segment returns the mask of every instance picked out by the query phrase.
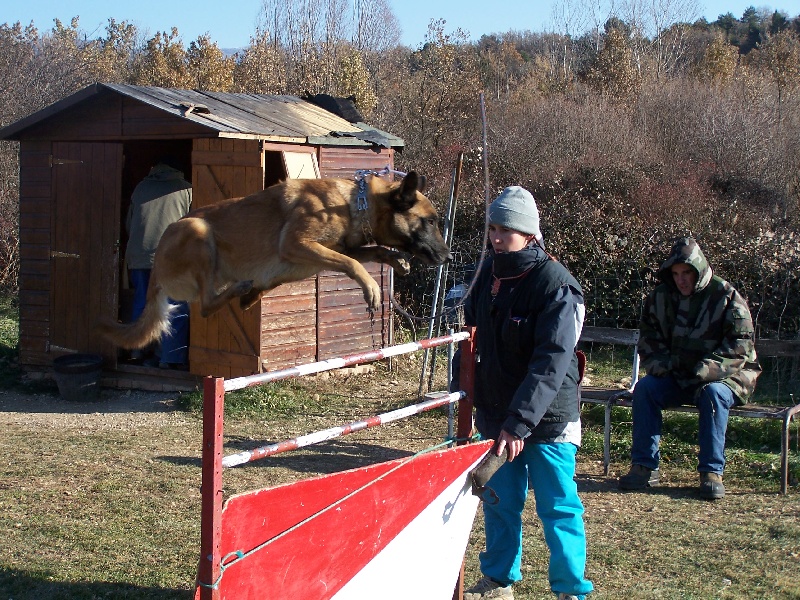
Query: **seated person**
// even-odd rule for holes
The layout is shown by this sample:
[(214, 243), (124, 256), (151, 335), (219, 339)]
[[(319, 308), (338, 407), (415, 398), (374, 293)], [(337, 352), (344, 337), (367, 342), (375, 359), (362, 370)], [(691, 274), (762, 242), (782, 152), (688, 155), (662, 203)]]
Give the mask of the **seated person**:
[(686, 237), (678, 240), (658, 272), (661, 283), (648, 295), (641, 320), (638, 351), (647, 374), (636, 385), (633, 394), (633, 435), (630, 472), (619, 479), (619, 488), (625, 490), (639, 490), (659, 483), (659, 445), (662, 427), (662, 410), (670, 406), (695, 405), (699, 412), (699, 452), (700, 496), (706, 499), (721, 499), (725, 492), (722, 479), (725, 462), (724, 449), (729, 410), (735, 405), (745, 403), (752, 394), (760, 371), (754, 346), (754, 328), (747, 302), (728, 282), (714, 275), (695, 239)]

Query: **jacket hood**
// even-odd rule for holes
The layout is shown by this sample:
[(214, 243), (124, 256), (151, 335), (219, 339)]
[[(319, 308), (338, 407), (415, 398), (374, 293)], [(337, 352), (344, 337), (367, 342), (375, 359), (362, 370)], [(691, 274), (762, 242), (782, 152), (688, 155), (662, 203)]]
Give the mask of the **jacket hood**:
[(661, 266), (658, 272), (658, 278), (671, 289), (677, 291), (677, 287), (674, 282), (670, 268), (676, 264), (687, 264), (697, 271), (698, 277), (694, 292), (698, 292), (706, 287), (712, 279), (713, 272), (705, 256), (694, 238), (686, 237), (676, 241), (667, 259)]
[(159, 163), (151, 168), (146, 178), (148, 179), (161, 181), (170, 180), (183, 179), (184, 175), (183, 172), (168, 165), (163, 163)]

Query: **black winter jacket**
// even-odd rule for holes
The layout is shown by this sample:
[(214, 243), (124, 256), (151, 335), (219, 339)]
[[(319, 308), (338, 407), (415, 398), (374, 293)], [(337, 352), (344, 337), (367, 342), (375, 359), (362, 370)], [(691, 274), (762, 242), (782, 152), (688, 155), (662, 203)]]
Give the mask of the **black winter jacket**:
[(582, 289), (563, 265), (549, 257), (541, 248), (534, 246), (515, 252), (492, 255), (486, 261), (473, 291), (465, 304), (465, 324), (476, 326), (477, 362), (475, 381), (476, 426), (484, 437), (496, 439), (502, 429), (520, 438), (530, 438), (534, 441), (552, 441), (562, 433), (567, 423), (579, 420), (578, 371), (575, 349), (580, 335), (584, 312)]

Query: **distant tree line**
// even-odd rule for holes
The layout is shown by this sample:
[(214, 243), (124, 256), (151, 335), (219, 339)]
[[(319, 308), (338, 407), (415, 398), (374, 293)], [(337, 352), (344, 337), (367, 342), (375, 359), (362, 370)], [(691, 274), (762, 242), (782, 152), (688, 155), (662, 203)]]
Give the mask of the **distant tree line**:
[[(415, 49), (400, 45), (399, 26), (386, 0), (264, 0), (262, 15), (248, 46), (228, 56), (207, 35), (185, 44), (176, 28), (147, 37), (132, 24), (110, 19), (103, 33), (93, 38), (81, 31), (78, 18), (42, 33), (32, 25), (0, 24), (0, 125), (7, 125), (95, 81), (248, 93), (352, 96), (368, 123), (403, 137), (407, 146), (397, 158), (397, 168), (421, 170), (433, 182), (432, 197), (443, 208), (458, 156), (464, 155), (454, 247), (459, 260), (450, 270), (450, 278), (467, 277), (483, 245), (484, 201), (510, 183), (527, 186), (539, 200), (547, 248), (566, 263), (587, 289), (590, 322), (600, 325), (636, 326), (642, 299), (653, 283), (654, 272), (676, 236), (697, 235), (714, 268), (748, 297), (762, 336), (794, 337), (800, 330), (800, 17), (750, 7), (738, 18), (728, 12), (712, 22), (697, 18), (693, 0), (626, 0), (612, 11), (591, 0), (560, 0), (552, 32), (511, 31), (470, 41), (462, 30), (448, 31), (445, 20), (431, 21), (424, 44)], [(18, 269), (18, 172), (16, 144), (2, 143), (0, 150), (0, 286), (13, 292)], [(423, 270), (398, 282), (398, 297), (418, 313), (430, 302), (430, 273)], [(485, 96), (490, 189), (485, 191), (480, 93)]]

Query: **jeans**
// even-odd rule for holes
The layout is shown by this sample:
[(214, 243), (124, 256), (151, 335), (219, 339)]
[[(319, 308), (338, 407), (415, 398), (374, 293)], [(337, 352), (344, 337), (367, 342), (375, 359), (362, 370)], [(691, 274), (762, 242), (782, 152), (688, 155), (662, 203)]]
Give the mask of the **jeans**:
[(583, 519), (584, 508), (577, 494), (577, 486), (574, 480), (576, 445), (569, 443), (539, 443), (527, 442), (521, 454), (511, 462), (506, 462), (486, 484), (498, 494), (499, 502), (494, 505), (483, 503), (486, 538), (486, 550), (480, 554), (481, 573), (504, 585), (521, 580), (522, 534), (522, 514), (529, 486), (533, 489), (537, 514), (542, 524), (546, 543), (550, 551), (549, 580), (552, 591), (582, 597), (593, 590), (593, 584), (584, 577), (586, 557), (586, 542)]
[[(160, 362), (174, 364), (188, 365), (189, 312), (189, 306), (187, 302), (177, 302), (170, 300), (171, 304), (176, 305), (177, 309), (173, 311), (170, 322), (172, 332), (162, 334), (160, 346)], [(129, 269), (129, 280), (134, 289), (134, 293), (131, 320), (135, 321), (140, 316), (144, 309), (151, 271), (150, 269)]]
[(698, 471), (722, 475), (725, 464), (724, 447), (729, 411), (737, 402), (736, 396), (728, 386), (721, 382), (713, 382), (704, 386), (696, 397), (683, 391), (671, 376), (660, 377), (647, 375), (636, 384), (633, 395), (633, 440), (631, 456), (631, 462), (651, 469), (657, 469), (660, 461), (659, 445), (663, 424), (662, 411), (666, 408), (689, 404), (696, 406), (699, 412), (698, 441), (699, 446)]

